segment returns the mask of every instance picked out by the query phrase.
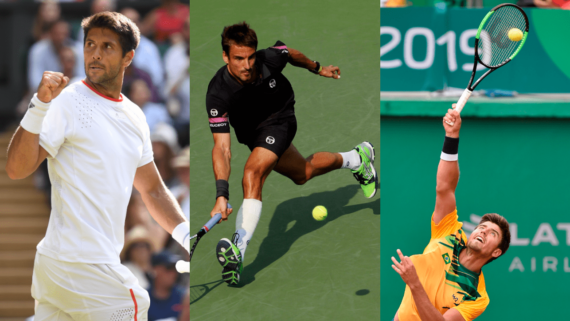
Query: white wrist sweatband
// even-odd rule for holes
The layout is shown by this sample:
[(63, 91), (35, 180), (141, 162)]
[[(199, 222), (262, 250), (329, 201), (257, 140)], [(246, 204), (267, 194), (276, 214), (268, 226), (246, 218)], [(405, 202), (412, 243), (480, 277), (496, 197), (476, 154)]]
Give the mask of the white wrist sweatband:
[(31, 133), (35, 134), (39, 134), (41, 131), (43, 120), (51, 103), (45, 103), (39, 100), (36, 93), (31, 100), (27, 111), (20, 124), (22, 128)]
[(458, 159), (458, 154), (447, 154), (444, 152), (442, 152), (440, 158), (445, 161), (457, 161)]
[(179, 243), (189, 252), (190, 250), (190, 226), (189, 222), (183, 222), (176, 226), (172, 233), (172, 237)]

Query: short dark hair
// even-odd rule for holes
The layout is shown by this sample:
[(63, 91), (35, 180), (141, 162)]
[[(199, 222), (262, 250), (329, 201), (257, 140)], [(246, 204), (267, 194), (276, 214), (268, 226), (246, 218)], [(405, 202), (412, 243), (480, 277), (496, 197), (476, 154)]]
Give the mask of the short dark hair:
[[(501, 256), (506, 253), (510, 245), (511, 236), (508, 221), (502, 216), (498, 214), (494, 213), (490, 213), (484, 215), (479, 223), (481, 224), (485, 222), (490, 222), (496, 224), (500, 229), (502, 233), (502, 238), (500, 242), (498, 247), (502, 252)], [(491, 258), (487, 263), (487, 264), (491, 262), (497, 258)]]
[(84, 45), (89, 31), (94, 28), (105, 28), (115, 32), (119, 35), (120, 43), (122, 49), (123, 57), (128, 52), (137, 48), (140, 41), (140, 30), (132, 21), (122, 14), (115, 12), (104, 11), (83, 19), (81, 25), (84, 31)]
[(256, 34), (254, 30), (250, 28), (249, 24), (244, 21), (243, 22), (228, 26), (225, 26), (221, 35), (222, 39), (222, 47), (224, 52), (229, 56), (230, 48), (232, 44), (254, 48), (256, 51), (258, 43)]

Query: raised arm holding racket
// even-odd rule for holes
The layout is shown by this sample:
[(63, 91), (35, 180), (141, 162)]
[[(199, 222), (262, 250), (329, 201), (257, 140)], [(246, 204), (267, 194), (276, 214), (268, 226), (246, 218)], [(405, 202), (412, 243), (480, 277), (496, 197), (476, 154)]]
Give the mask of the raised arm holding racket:
[[(505, 65), (517, 56), (525, 42), (529, 31), (529, 24), (528, 19), (524, 11), (516, 5), (512, 4), (502, 4), (495, 7), (485, 16), (478, 29), (475, 40), (475, 55), (473, 68), (469, 84), (458, 101), (455, 108), (460, 113), (473, 91), (480, 82), (491, 73), (497, 69)], [(473, 84), (478, 65), (479, 63), (489, 69)]]

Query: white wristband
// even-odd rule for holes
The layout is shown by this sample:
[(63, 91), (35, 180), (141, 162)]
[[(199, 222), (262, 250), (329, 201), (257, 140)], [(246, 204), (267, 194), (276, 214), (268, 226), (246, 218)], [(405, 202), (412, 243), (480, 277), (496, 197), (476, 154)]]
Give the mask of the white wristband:
[(447, 154), (443, 152), (442, 151), (440, 158), (445, 161), (457, 161), (458, 159), (458, 154)]
[(176, 226), (172, 233), (172, 237), (179, 243), (189, 252), (190, 250), (190, 226), (189, 222), (183, 222)]
[(35, 134), (39, 134), (41, 131), (43, 120), (51, 103), (45, 103), (39, 100), (36, 93), (31, 100), (27, 111), (20, 124), (22, 128), (31, 133)]

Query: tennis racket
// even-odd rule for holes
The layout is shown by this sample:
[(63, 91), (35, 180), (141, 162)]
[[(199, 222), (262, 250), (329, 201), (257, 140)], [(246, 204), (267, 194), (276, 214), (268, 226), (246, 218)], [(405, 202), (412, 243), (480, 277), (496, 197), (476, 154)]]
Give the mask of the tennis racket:
[[(519, 6), (508, 3), (496, 6), (486, 15), (480, 24), (475, 39), (475, 49), (473, 69), (469, 83), (456, 105), (455, 108), (460, 113), (467, 101), (478, 84), (492, 72), (505, 65), (517, 56), (524, 44), (528, 35), (529, 25), (528, 17)], [(508, 35), (510, 30), (515, 28), (519, 29), (523, 34), (522, 39), (518, 41), (512, 41)], [(473, 84), (478, 64), (479, 63), (489, 69)]]
[[(193, 245), (190, 252), (190, 260), (187, 262), (183, 260), (179, 260), (176, 264), (176, 268), (179, 273), (190, 273), (190, 262), (194, 251), (200, 238), (204, 235), (215, 226), (222, 217), (221, 213), (217, 213), (200, 229), (198, 233), (190, 237), (190, 240), (197, 238)], [(228, 207), (231, 208), (231, 207), (228, 203)]]
[[(190, 262), (192, 258), (195, 249), (201, 237), (211, 230), (220, 220), (222, 217), (221, 213), (217, 213), (200, 229), (198, 233), (190, 237), (190, 240), (195, 239), (195, 240), (190, 252), (190, 258), (188, 262), (183, 260), (179, 260), (176, 264), (176, 268), (179, 273), (190, 273)], [(232, 208), (230, 204), (227, 204), (228, 209)]]
[[(189, 240), (196, 239), (194, 242), (190, 252), (190, 260), (192, 259), (193, 253), (200, 239), (208, 232), (219, 222), (222, 217), (221, 213), (217, 213), (200, 229), (198, 233), (189, 238), (191, 239)], [(230, 209), (233, 207), (228, 203), (226, 208)]]

